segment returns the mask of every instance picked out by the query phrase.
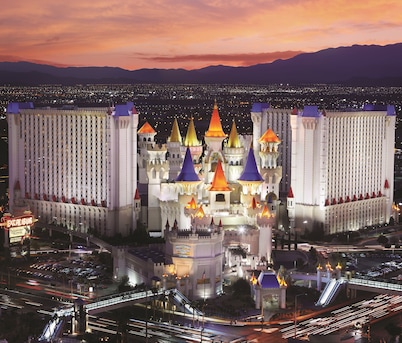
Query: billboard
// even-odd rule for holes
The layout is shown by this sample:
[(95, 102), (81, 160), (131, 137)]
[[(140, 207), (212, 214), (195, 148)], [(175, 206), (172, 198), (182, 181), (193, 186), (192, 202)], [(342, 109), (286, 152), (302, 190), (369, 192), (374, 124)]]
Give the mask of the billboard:
[(30, 237), (31, 227), (37, 221), (32, 214), (28, 214), (18, 217), (13, 217), (9, 214), (5, 214), (1, 219), (0, 225), (5, 231), (8, 235), (8, 240), (9, 244), (17, 244), (22, 243), (24, 239)]

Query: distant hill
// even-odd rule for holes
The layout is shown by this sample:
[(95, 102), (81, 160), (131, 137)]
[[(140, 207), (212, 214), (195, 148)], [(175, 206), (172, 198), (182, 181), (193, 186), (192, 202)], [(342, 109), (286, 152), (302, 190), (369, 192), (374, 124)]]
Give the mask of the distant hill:
[(348, 47), (331, 48), (312, 53), (304, 53), (287, 60), (278, 60), (271, 63), (261, 64), (245, 67), (212, 66), (196, 70), (172, 69), (141, 69), (131, 71), (113, 67), (72, 67), (62, 68), (25, 62), (0, 62), (0, 83), (15, 85), (64, 84), (80, 84), (93, 83), (116, 84), (143, 83), (158, 83), (245, 84), (267, 84), (288, 83), (292, 84), (335, 83), (348, 85), (375, 86), (402, 86), (402, 43), (383, 46), (373, 45), (356, 45)]

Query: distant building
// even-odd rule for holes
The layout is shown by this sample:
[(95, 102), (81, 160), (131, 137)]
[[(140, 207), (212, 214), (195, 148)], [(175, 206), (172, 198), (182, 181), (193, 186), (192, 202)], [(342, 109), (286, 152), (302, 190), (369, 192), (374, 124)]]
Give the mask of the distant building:
[(325, 233), (330, 234), (356, 230), (368, 226), (389, 223), (392, 213), (394, 178), (395, 108), (391, 105), (380, 107), (366, 105), (362, 110), (349, 112), (321, 111), (315, 106), (305, 106), (303, 110), (293, 112), (291, 116), (292, 142), (292, 173), (291, 186), (288, 197), (288, 211), (292, 227), (316, 229), (321, 228)]
[(9, 156), (10, 212), (14, 214), (14, 209), (21, 206), (21, 202), (25, 203), (41, 223), (54, 223), (82, 232), (96, 231), (99, 235), (111, 236), (118, 233), (125, 236), (135, 229), (139, 210), (135, 198), (137, 183), (137, 135), (138, 115), (132, 102), (108, 108), (77, 108), (73, 107), (53, 108), (34, 108), (33, 103), (9, 103), (7, 110), (7, 119), (9, 127)]

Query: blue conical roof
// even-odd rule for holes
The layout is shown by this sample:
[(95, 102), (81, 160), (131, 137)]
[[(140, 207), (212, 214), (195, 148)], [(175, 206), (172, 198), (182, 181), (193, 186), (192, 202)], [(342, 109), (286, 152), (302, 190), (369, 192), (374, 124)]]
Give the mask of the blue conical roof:
[(244, 168), (243, 172), (239, 178), (238, 180), (243, 181), (263, 181), (263, 179), (258, 170), (253, 150), (250, 148), (247, 159), (245, 168)]
[(180, 182), (188, 182), (201, 181), (195, 172), (190, 151), (190, 150), (191, 149), (187, 148), (185, 156), (180, 174), (177, 177), (175, 181)]

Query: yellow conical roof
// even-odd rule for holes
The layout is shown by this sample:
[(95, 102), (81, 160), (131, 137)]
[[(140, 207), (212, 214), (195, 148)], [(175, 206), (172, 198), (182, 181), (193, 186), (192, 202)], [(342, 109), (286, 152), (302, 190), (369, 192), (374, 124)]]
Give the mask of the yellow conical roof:
[(240, 148), (241, 146), (240, 140), (238, 134), (236, 126), (234, 119), (232, 125), (232, 126), (229, 137), (227, 146), (230, 148)]
[(210, 123), (208, 131), (205, 133), (205, 137), (225, 137), (227, 136), (223, 131), (217, 105), (216, 100), (215, 101), (214, 106)]
[(195, 146), (199, 146), (200, 144), (199, 139), (198, 141), (197, 137), (194, 124), (194, 120), (191, 116), (186, 136), (184, 143), (184, 144), (186, 147)]
[(176, 142), (180, 143), (182, 142), (182, 138), (180, 132), (177, 120), (177, 118), (174, 118), (173, 126), (172, 127), (171, 134), (168, 139), (169, 142)]

